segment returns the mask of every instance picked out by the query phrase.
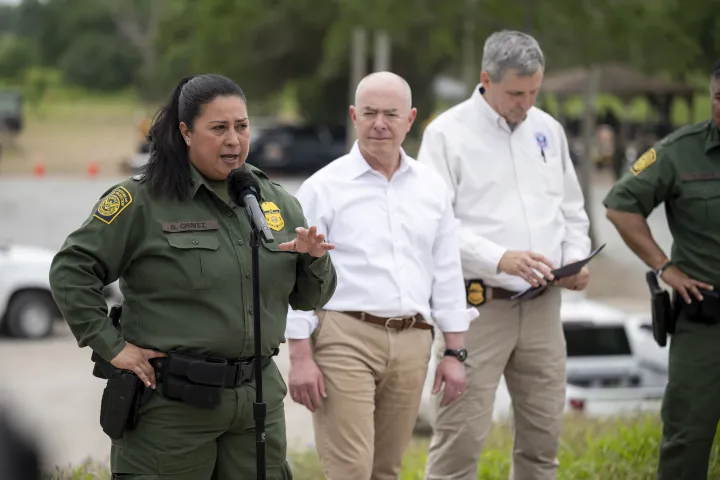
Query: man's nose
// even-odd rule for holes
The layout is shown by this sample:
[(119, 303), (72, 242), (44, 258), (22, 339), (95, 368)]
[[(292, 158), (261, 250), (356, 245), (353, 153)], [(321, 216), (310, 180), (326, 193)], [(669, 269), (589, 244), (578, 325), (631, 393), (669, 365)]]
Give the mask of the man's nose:
[(374, 128), (379, 130), (383, 130), (387, 128), (386, 120), (384, 116), (385, 115), (380, 114), (376, 116), (373, 126)]

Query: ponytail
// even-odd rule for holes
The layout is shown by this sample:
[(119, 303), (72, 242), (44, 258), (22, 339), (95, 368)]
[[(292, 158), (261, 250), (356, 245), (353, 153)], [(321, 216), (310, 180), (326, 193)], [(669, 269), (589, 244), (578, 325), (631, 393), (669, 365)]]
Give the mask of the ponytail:
[(183, 122), (192, 130), (194, 121), (200, 113), (202, 106), (211, 103), (217, 96), (235, 95), (247, 102), (244, 92), (236, 83), (224, 76), (213, 74), (203, 74), (182, 79), (176, 87), (168, 103), (159, 110), (153, 119), (147, 138), (150, 148), (150, 158), (143, 171), (143, 181), (147, 183), (151, 194), (155, 196), (162, 196), (184, 200), (189, 197), (191, 173), (186, 144), (178, 126)]
[(150, 191), (153, 195), (174, 197), (180, 200), (188, 198), (188, 188), (190, 177), (189, 161), (184, 140), (179, 128), (180, 120), (180, 102), (183, 88), (193, 77), (184, 77), (175, 88), (168, 103), (159, 109), (153, 119), (147, 137), (150, 147), (150, 158), (144, 169), (144, 181), (148, 183)]

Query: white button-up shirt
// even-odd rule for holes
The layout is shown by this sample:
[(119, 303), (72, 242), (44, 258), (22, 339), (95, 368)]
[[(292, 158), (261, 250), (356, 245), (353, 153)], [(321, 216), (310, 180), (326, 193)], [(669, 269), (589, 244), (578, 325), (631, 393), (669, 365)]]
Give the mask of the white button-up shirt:
[(498, 272), (498, 263), (506, 250), (529, 250), (546, 256), (556, 268), (571, 261), (585, 258), (590, 252), (589, 221), (584, 208), (584, 199), (570, 157), (567, 139), (562, 125), (547, 113), (535, 107), (529, 110), (526, 119), (512, 130), (504, 119), (485, 101), (478, 86), (470, 98), (442, 113), (426, 127), (417, 161), (431, 166), (440, 173), (452, 190), (452, 199), (455, 215), (459, 222), (459, 241), (465, 279), (484, 279), (487, 285), (520, 292), (530, 286), (523, 278)]
[[(479, 315), (475, 308), (467, 308), (456, 226), (448, 189), (440, 176), (427, 166), (419, 164), (403, 152), (400, 166), (390, 180), (371, 168), (362, 155), (356, 143), (348, 154), (330, 163), (305, 181), (296, 194), (310, 225), (315, 225), (336, 248), (329, 252), (337, 273), (337, 287), (332, 299), (322, 308), (337, 311), (361, 311), (381, 317), (411, 316), (419, 313), (443, 332), (466, 331), (471, 320)], [(292, 339), (308, 338), (317, 326), (316, 313), (289, 309), (286, 337)]]

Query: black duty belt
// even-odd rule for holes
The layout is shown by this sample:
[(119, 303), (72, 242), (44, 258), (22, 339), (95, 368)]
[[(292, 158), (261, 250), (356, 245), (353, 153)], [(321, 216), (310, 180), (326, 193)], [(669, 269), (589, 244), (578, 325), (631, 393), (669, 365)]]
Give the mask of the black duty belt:
[[(150, 360), (162, 393), (169, 398), (182, 401), (191, 405), (212, 408), (220, 404), (222, 389), (237, 387), (254, 380), (255, 369), (254, 356), (230, 361), (220, 358), (192, 355), (173, 351), (168, 353), (167, 358), (155, 358)], [(271, 363), (273, 357), (280, 351), (276, 348), (271, 356), (261, 356), (261, 363), (262, 370)]]

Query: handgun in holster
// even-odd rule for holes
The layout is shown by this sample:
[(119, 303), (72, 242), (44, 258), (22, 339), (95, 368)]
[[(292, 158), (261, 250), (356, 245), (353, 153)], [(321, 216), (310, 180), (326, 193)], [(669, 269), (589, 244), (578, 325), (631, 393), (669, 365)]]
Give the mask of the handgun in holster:
[[(102, 395), (100, 411), (100, 424), (104, 432), (112, 439), (119, 439), (123, 437), (125, 430), (133, 429), (137, 424), (139, 408), (148, 401), (152, 393), (152, 389), (145, 387), (143, 383), (134, 372), (117, 368), (93, 351), (90, 359), (94, 362), (93, 375), (98, 378), (106, 379), (107, 383)], [(108, 315), (114, 327), (119, 329), (119, 325), (122, 309), (121, 305), (112, 305)]]
[(654, 339), (660, 347), (665, 347), (667, 343), (667, 335), (674, 333), (674, 325), (675, 319), (671, 299), (669, 292), (661, 288), (658, 281), (655, 271), (647, 271), (646, 278), (651, 294), (652, 328)]

